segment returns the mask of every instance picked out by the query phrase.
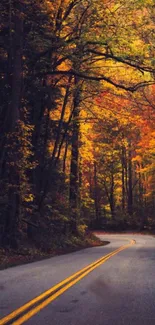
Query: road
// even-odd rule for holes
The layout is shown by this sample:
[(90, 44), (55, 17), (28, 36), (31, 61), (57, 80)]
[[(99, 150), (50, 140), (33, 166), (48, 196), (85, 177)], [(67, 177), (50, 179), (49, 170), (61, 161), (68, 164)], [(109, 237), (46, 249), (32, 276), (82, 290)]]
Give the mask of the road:
[[(85, 249), (80, 251), (21, 266), (14, 267), (6, 270), (0, 271), (0, 318), (2, 319), (13, 311), (17, 312), (18, 308), (75, 273), (90, 264), (92, 265), (87, 272), (89, 274), (82, 273), (82, 277), (79, 281), (76, 274), (75, 283), (67, 290), (63, 288), (67, 285), (63, 284), (59, 290), (63, 292), (55, 299), (54, 299), (38, 312), (27, 320), (28, 309), (8, 322), (1, 320), (0, 324), (8, 324), (49, 325), (128, 325), (155, 325), (155, 238), (147, 235), (141, 235), (127, 234), (125, 235), (100, 235), (101, 239), (110, 241), (110, 245)], [(136, 244), (132, 241), (129, 246), (112, 256), (107, 257), (93, 266), (92, 263), (121, 247), (129, 244), (131, 240), (135, 240)], [(52, 293), (30, 308), (30, 312), (42, 304), (47, 299), (51, 299)], [(69, 287), (72, 280), (69, 280)], [(25, 316), (24, 320), (20, 321)]]

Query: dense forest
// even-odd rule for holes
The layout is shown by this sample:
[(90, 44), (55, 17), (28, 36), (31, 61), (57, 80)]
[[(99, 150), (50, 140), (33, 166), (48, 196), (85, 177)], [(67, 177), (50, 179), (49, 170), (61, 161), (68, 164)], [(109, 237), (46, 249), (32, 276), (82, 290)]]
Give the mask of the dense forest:
[(153, 0), (1, 0), (0, 5), (1, 18), (0, 27), (1, 38), (0, 59), (0, 87), (1, 91), (0, 120), (0, 245), (16, 248), (24, 240), (34, 240), (37, 245), (49, 245), (58, 241), (62, 243), (67, 238), (77, 238), (85, 233), (86, 229), (143, 229), (147, 227), (155, 227), (155, 131), (154, 127), (155, 113), (155, 41), (155, 5)]

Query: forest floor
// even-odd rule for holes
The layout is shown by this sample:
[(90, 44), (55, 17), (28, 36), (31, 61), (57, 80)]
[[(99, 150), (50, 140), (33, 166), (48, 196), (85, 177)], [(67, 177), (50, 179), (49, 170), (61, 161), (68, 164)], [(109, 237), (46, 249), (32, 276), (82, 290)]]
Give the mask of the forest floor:
[(89, 232), (84, 238), (80, 238), (80, 237), (75, 240), (75, 236), (72, 240), (67, 241), (64, 243), (64, 247), (57, 247), (51, 248), (48, 252), (41, 249), (36, 248), (35, 245), (27, 245), (27, 247), (20, 247), (16, 250), (14, 250), (10, 248), (5, 248), (5, 249), (0, 247), (0, 270), (5, 269), (9, 267), (20, 265), (33, 262), (42, 260), (57, 255), (67, 254), (81, 249), (98, 246), (103, 246), (108, 244), (109, 242), (100, 240), (91, 232)]

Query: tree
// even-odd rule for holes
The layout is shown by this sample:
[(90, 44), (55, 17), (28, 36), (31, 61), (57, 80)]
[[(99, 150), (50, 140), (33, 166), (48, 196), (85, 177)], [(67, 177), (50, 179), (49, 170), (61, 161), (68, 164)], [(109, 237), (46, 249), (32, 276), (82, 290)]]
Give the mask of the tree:
[[(49, 1), (10, 1), (2, 0), (0, 6), (2, 14), (1, 28), (2, 34), (2, 47), (0, 54), (2, 72), (0, 81), (2, 90), (2, 99), (0, 124), (2, 131), (1, 135), (0, 168), (1, 179), (0, 183), (1, 193), (1, 237), (10, 245), (18, 245), (19, 230), (23, 232), (26, 222), (35, 224), (42, 229), (50, 229), (52, 236), (58, 228), (67, 233), (68, 225), (71, 233), (77, 234), (78, 223), (84, 222), (85, 210), (88, 219), (90, 208), (92, 219), (96, 214), (96, 219), (112, 217), (116, 222), (121, 210), (122, 216), (130, 221), (137, 213), (136, 222), (138, 223), (141, 204), (146, 210), (149, 206), (149, 218), (154, 205), (153, 150), (152, 140), (146, 136), (148, 131), (153, 136), (153, 127), (146, 114), (152, 114), (154, 108), (153, 99), (154, 70), (153, 51), (153, 30), (154, 24), (152, 14), (154, 8), (152, 0), (136, 1), (133, 6), (133, 1), (109, 1), (89, 0), (55, 1), (54, 5)], [(141, 150), (145, 144), (145, 151)]]

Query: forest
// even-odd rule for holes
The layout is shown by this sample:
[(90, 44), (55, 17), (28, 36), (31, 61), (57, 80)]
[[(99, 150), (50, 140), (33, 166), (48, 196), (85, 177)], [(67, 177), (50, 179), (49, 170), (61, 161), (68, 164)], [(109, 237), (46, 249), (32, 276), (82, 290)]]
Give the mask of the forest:
[(0, 0), (1, 19), (0, 24), (1, 43), (0, 54), (0, 130), (0, 246), (16, 248), (25, 242), (34, 242), (37, 247), (44, 247), (48, 250), (53, 245), (64, 245), (66, 241), (78, 242), (78, 238), (83, 238), (89, 229), (100, 229), (118, 231), (151, 229), (155, 228), (155, 89), (155, 7), (154, 0)]

